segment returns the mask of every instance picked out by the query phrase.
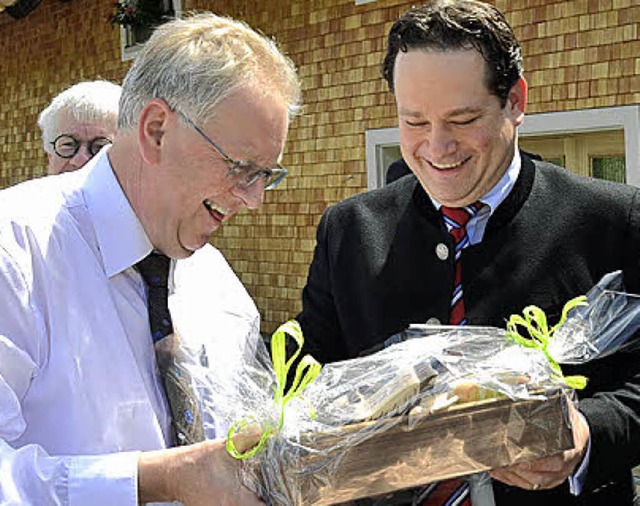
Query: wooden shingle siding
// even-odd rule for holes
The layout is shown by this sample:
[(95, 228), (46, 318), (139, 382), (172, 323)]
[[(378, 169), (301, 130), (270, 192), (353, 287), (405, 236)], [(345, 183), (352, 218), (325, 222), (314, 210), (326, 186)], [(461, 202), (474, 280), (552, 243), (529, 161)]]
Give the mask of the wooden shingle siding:
[[(381, 0), (357, 6), (353, 0), (183, 0), (183, 12), (206, 9), (240, 18), (274, 38), (297, 65), (303, 86), (305, 104), (301, 115), (293, 121), (282, 162), (291, 174), (277, 190), (268, 193), (261, 211), (241, 214), (214, 235), (212, 242), (222, 250), (255, 299), (263, 317), (263, 330), (268, 332), (300, 310), (300, 294), (312, 256), (317, 222), (327, 206), (366, 188), (365, 130), (395, 126), (395, 105), (379, 72), (387, 31), (399, 14), (417, 2), (393, 0)], [(0, 186), (7, 186), (44, 173), (46, 163), (36, 122), (38, 114), (54, 95), (79, 80), (103, 78), (120, 81), (131, 63), (120, 61), (120, 32), (105, 22), (111, 0), (47, 0), (20, 22), (0, 13)], [(522, 43), (526, 78), (529, 82), (528, 113), (640, 104), (640, 6), (636, 0), (498, 0), (494, 3), (505, 12)]]

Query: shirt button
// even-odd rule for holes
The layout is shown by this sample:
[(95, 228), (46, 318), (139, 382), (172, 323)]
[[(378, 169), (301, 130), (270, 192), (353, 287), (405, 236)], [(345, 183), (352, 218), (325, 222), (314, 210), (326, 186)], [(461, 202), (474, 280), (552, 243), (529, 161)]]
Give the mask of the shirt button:
[(427, 325), (440, 325), (441, 323), (439, 319), (435, 317), (430, 317), (426, 322)]
[(446, 260), (449, 256), (449, 248), (443, 243), (439, 243), (436, 247), (436, 254), (439, 259), (443, 261)]

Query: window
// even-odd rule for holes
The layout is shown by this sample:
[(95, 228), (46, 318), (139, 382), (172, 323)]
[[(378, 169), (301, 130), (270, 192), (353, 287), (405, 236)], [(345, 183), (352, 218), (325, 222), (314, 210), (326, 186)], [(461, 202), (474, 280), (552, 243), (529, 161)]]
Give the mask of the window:
[[(135, 57), (142, 47), (152, 34), (153, 28), (148, 26), (124, 26), (120, 25), (121, 43), (121, 47), (122, 61), (126, 61)], [(156, 0), (162, 4), (163, 15), (168, 19), (181, 17), (181, 0)]]
[[(584, 175), (625, 182), (640, 187), (640, 105), (526, 115), (524, 123), (519, 127), (519, 144), (522, 149), (541, 155), (544, 159)], [(368, 190), (383, 186), (388, 165), (398, 153), (399, 137), (398, 127), (366, 130), (366, 157), (368, 181)]]
[(592, 176), (598, 178), (622, 183), (626, 182), (625, 165), (625, 160), (624, 156), (610, 156), (608, 157), (597, 157), (591, 158), (591, 166)]
[(366, 130), (366, 155), (368, 190), (383, 187), (387, 170), (390, 164), (395, 160), (401, 157), (399, 143), (399, 138), (398, 127), (393, 128)]
[(640, 105), (618, 107), (601, 108), (527, 115), (519, 130), (520, 148), (540, 154), (544, 158), (554, 162), (562, 161), (561, 165), (580, 174), (623, 182), (640, 187)]
[(567, 168), (578, 174), (616, 181), (626, 182), (625, 165), (625, 145), (624, 130), (618, 130), (583, 133), (572, 133), (557, 135), (520, 135), (519, 145), (523, 150), (538, 154), (545, 160)]

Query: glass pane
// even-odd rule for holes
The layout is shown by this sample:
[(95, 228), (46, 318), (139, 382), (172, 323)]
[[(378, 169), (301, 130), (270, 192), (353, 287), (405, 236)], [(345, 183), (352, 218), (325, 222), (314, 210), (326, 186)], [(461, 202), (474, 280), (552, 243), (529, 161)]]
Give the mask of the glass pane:
[(596, 178), (625, 183), (626, 181), (626, 175), (625, 160), (624, 156), (605, 156), (601, 157), (592, 157), (591, 162), (592, 176)]
[(132, 24), (128, 28), (130, 31), (131, 43), (126, 45), (142, 44), (149, 39), (155, 27), (175, 17), (175, 11), (172, 0), (138, 0), (135, 4), (137, 8), (137, 22)]
[[(613, 178), (609, 169), (604, 169), (604, 173), (599, 169), (603, 169), (602, 164), (593, 169), (593, 159), (623, 159), (625, 152), (625, 142), (624, 129), (587, 132), (569, 132), (556, 135), (526, 135), (519, 138), (519, 145), (523, 150), (540, 155), (543, 159), (564, 167), (580, 175)], [(624, 169), (618, 169), (616, 177), (624, 176)]]
[(559, 166), (564, 167), (565, 165), (564, 157), (554, 157), (550, 158), (545, 158), (544, 160), (555, 165)]
[(385, 183), (383, 184), (387, 184), (391, 181), (388, 181), (387, 174), (389, 167), (393, 162), (401, 158), (401, 153), (399, 145), (389, 145), (387, 146), (383, 146), (380, 151), (381, 157), (380, 161), (382, 174), (384, 177), (380, 179)]
[(144, 25), (135, 25), (131, 27), (133, 34), (133, 44), (142, 44), (148, 40), (151, 36), (153, 31), (153, 27)]

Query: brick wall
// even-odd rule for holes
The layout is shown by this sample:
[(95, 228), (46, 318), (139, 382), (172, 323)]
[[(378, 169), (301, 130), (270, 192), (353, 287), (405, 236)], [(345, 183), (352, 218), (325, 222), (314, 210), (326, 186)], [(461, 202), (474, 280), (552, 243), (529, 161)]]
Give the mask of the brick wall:
[[(212, 242), (222, 250), (255, 299), (263, 317), (263, 330), (272, 331), (277, 324), (295, 315), (300, 308), (300, 290), (304, 284), (315, 241), (315, 228), (323, 210), (329, 205), (366, 188), (365, 130), (396, 125), (394, 104), (379, 73), (387, 29), (400, 13), (416, 2), (395, 0), (381, 0), (356, 7), (354, 0), (266, 0), (259, 2), (244, 0), (183, 0), (184, 11), (209, 9), (243, 19), (275, 38), (298, 66), (303, 85), (305, 109), (293, 122), (283, 161), (292, 174), (280, 188), (268, 194), (261, 211), (242, 214), (215, 235)], [(111, 0), (46, 0), (25, 19), (18, 21), (0, 13), (0, 74), (3, 84), (0, 94), (0, 185), (5, 186), (44, 173), (45, 161), (36, 124), (37, 114), (55, 94), (78, 80), (102, 78), (120, 81), (129, 64), (120, 62), (118, 31), (104, 22)], [(556, 111), (640, 103), (640, 8), (635, 0), (496, 0), (496, 5), (504, 10), (522, 42), (525, 61), (525, 75), (530, 83), (528, 112)]]

